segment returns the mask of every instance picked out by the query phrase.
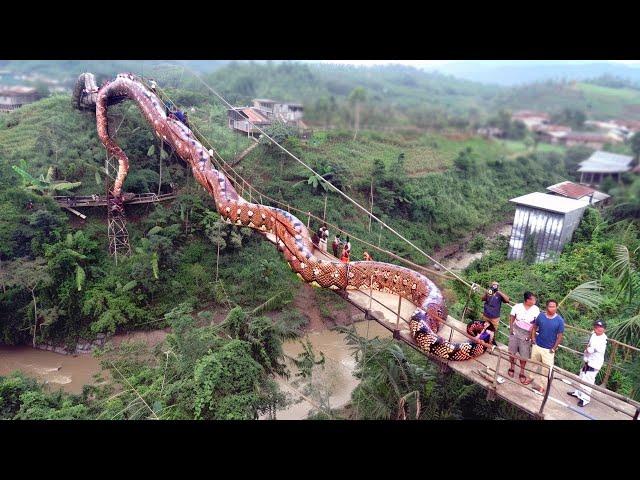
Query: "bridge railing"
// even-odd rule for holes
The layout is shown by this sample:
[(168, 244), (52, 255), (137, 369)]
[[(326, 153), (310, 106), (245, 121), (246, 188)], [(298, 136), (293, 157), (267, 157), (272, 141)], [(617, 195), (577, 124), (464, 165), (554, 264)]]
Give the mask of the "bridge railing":
[[(544, 378), (546, 377), (539, 370), (548, 372), (546, 378), (545, 392), (542, 396), (538, 416), (543, 417), (545, 408), (547, 404), (554, 380), (561, 376), (570, 379), (574, 384), (574, 390), (590, 395), (592, 401), (598, 402), (614, 410), (622, 413), (636, 420), (640, 413), (640, 403), (601, 386), (589, 384), (579, 377), (555, 365), (551, 367), (543, 363), (528, 359), (524, 370)], [(376, 319), (370, 310), (373, 303), (379, 305), (396, 316), (396, 327), (393, 331), (395, 339), (399, 339), (399, 321), (403, 320), (408, 326), (409, 320), (402, 315), (401, 310), (403, 297), (399, 295), (398, 308), (394, 310), (377, 299), (373, 295), (373, 290), (370, 283), (369, 288), (361, 288), (357, 290), (364, 293), (369, 297), (369, 308), (365, 314), (381, 323), (385, 320)], [(499, 348), (495, 348), (491, 350), (487, 349), (485, 353), (497, 357), (497, 363), (493, 373), (492, 390), (497, 393), (499, 386), (497, 379), (502, 361), (510, 361), (512, 355)], [(465, 330), (461, 329), (436, 316), (436, 320), (450, 328), (449, 342), (451, 341), (454, 330), (474, 343), (483, 343), (469, 335)], [(635, 409), (635, 414), (631, 414), (609, 401), (609, 398), (624, 402)], [(527, 386), (507, 378), (512, 383), (526, 390), (532, 390)], [(584, 386), (602, 394), (605, 398), (585, 391)], [(479, 356), (475, 360), (487, 367), (489, 366), (481, 361)], [(416, 348), (416, 344), (411, 346)]]

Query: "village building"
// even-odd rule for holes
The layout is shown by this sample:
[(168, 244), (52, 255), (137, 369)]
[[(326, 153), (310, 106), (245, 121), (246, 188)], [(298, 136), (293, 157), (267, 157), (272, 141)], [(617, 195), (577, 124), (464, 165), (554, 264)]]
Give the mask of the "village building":
[(617, 154), (601, 151), (596, 151), (587, 159), (579, 163), (578, 171), (581, 175), (580, 180), (580, 184), (593, 185), (599, 185), (605, 178), (610, 177), (619, 182), (621, 174), (632, 170), (633, 157), (631, 156)]
[(594, 206), (597, 204), (604, 205), (610, 196), (593, 188), (569, 181), (565, 181), (547, 187), (547, 190), (553, 195), (558, 195), (576, 200), (581, 201), (588, 205)]
[(533, 130), (534, 127), (545, 124), (549, 124), (550, 118), (548, 114), (541, 112), (531, 111), (527, 110), (523, 110), (513, 113), (512, 118), (511, 116), (512, 121), (520, 121), (524, 123), (528, 130)]
[(256, 126), (262, 128), (271, 125), (272, 121), (263, 113), (259, 110), (249, 107), (238, 107), (236, 108), (228, 109), (228, 126), (233, 130), (244, 133), (248, 136), (258, 137), (261, 133), (255, 128)]
[(584, 146), (598, 150), (602, 149), (605, 144), (619, 142), (615, 138), (607, 135), (607, 134), (588, 132), (570, 132), (559, 139), (559, 143), (568, 147), (575, 146)]
[(517, 205), (508, 248), (508, 259), (522, 260), (530, 255), (537, 262), (546, 260), (560, 254), (564, 245), (571, 240), (573, 234), (579, 223), (588, 204), (583, 201), (538, 192), (535, 192), (509, 200)]
[(558, 144), (562, 138), (566, 136), (571, 131), (571, 127), (560, 125), (542, 124), (534, 127), (533, 131), (539, 141), (543, 141), (554, 144)]
[(618, 127), (622, 129), (626, 129), (631, 136), (635, 133), (640, 132), (640, 121), (632, 120), (625, 120), (615, 119), (608, 122), (618, 126)]
[(477, 134), (485, 138), (505, 138), (505, 133), (502, 129), (494, 127), (486, 127), (482, 128), (477, 128)]
[(35, 102), (39, 97), (35, 88), (22, 86), (13, 86), (11, 87), (0, 87), (0, 112), (9, 112), (17, 109), (26, 104)]
[(603, 132), (615, 141), (618, 142), (622, 142), (631, 137), (635, 133), (626, 127), (626, 126), (618, 124), (616, 121), (612, 121), (606, 122), (589, 120), (585, 122), (585, 125), (595, 128)]
[(228, 109), (228, 122), (229, 128), (245, 133), (249, 136), (259, 136), (259, 131), (252, 124), (261, 128), (270, 125), (274, 122), (279, 122), (296, 127), (301, 135), (305, 136), (308, 132), (308, 127), (303, 121), (304, 109), (303, 105), (298, 103), (283, 103), (268, 99), (253, 99), (253, 106), (240, 107)]

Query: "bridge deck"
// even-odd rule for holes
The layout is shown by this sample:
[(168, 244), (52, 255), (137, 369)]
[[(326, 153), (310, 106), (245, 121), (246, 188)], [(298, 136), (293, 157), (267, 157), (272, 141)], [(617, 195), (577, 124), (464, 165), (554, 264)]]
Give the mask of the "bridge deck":
[[(107, 200), (106, 196), (99, 196), (95, 197), (87, 196), (70, 197), (62, 196), (53, 197), (59, 205), (64, 208), (75, 207), (86, 207), (107, 206)], [(176, 198), (176, 195), (172, 193), (159, 195), (151, 193), (149, 194), (137, 194), (131, 197), (122, 199), (124, 204), (136, 204), (151, 203), (168, 200)]]
[[(508, 377), (509, 361), (504, 355), (500, 360), (498, 375), (504, 378), (505, 382), (494, 387), (492, 377), (498, 363), (498, 354), (486, 353), (475, 359), (466, 361), (444, 361), (435, 357), (430, 358), (446, 365), (452, 370), (488, 390), (522, 410), (537, 417), (543, 402), (543, 396), (534, 391), (531, 385), (525, 386), (518, 382), (519, 362), (516, 362), (515, 378)], [(555, 369), (548, 400), (544, 408), (543, 415), (544, 420), (582, 420), (586, 419), (613, 420), (629, 420), (635, 414), (635, 408), (627, 403), (595, 391), (591, 394), (593, 401), (583, 408), (577, 407), (577, 399), (566, 394), (574, 390), (571, 382), (560, 370)], [(354, 290), (345, 292), (338, 292), (341, 296), (391, 332), (398, 328), (399, 332), (396, 337), (421, 353), (409, 330), (407, 321), (416, 309), (414, 304), (403, 298), (400, 303), (400, 318), (398, 322), (398, 313), (399, 296), (378, 291)], [(455, 329), (466, 331), (466, 325), (450, 316), (438, 333), (444, 338), (456, 342), (464, 341), (468, 338)], [(322, 259), (337, 261), (334, 257), (316, 249), (314, 253)], [(487, 379), (479, 371), (486, 371), (488, 366), (493, 370)], [(497, 341), (499, 349), (506, 353), (507, 346)], [(614, 407), (607, 406), (595, 399), (601, 398)], [(532, 372), (527, 371), (527, 376), (532, 376)]]

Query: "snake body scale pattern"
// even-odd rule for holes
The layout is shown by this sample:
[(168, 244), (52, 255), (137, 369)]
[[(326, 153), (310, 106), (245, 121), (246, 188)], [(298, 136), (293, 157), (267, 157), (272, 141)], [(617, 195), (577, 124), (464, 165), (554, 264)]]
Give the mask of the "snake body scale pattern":
[[(189, 128), (174, 118), (167, 117), (164, 102), (133, 74), (124, 73), (99, 88), (95, 102), (98, 135), (110, 155), (117, 157), (119, 168), (112, 193), (115, 198), (122, 196), (122, 185), (129, 169), (129, 163), (126, 154), (109, 135), (107, 110), (109, 105), (127, 99), (136, 103), (155, 135), (170, 145), (183, 160), (191, 166), (195, 178), (214, 199), (217, 211), (225, 221), (233, 225), (249, 227), (276, 239), (276, 246), (294, 271), (304, 281), (324, 288), (345, 290), (350, 289), (372, 289), (401, 296), (417, 306), (409, 322), (410, 331), (422, 351), (446, 360), (468, 360), (483, 354), (486, 347), (471, 341), (457, 343), (449, 342), (437, 334), (441, 324), (438, 319), (447, 319), (447, 310), (442, 293), (430, 279), (408, 268), (378, 261), (356, 261), (348, 263), (323, 260), (314, 255), (312, 242), (307, 228), (298, 218), (282, 209), (248, 202), (238, 194), (224, 174), (214, 168), (207, 150), (195, 137)], [(82, 73), (74, 92), (81, 92), (84, 85), (91, 87), (96, 84), (92, 74)], [(477, 325), (470, 324), (467, 331), (475, 335)]]

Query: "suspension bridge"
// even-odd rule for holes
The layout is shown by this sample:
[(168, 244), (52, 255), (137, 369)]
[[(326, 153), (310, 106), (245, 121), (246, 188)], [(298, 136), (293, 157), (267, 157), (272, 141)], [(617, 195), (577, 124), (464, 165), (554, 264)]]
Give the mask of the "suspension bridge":
[[(416, 295), (401, 293), (399, 288), (381, 288), (377, 272), (365, 281), (348, 283), (355, 274), (348, 264), (343, 269), (326, 270), (336, 277), (335, 285), (319, 274), (325, 273), (315, 266), (312, 277), (305, 269), (305, 259), (317, 265), (340, 264), (337, 259), (314, 246), (304, 257), (298, 253), (304, 251), (304, 235), (307, 231), (289, 212), (298, 212), (307, 217), (307, 227), (313, 218), (408, 266), (404, 268), (378, 262), (355, 262), (351, 268), (357, 271), (361, 264), (378, 263), (378, 268), (387, 268), (385, 278), (394, 275), (394, 284), (399, 277), (403, 282), (415, 278), (404, 271), (444, 275), (429, 268), (407, 260), (383, 248), (371, 244), (316, 216), (269, 197), (257, 189), (224, 160), (193, 123), (188, 128), (174, 121), (158, 125), (163, 110), (153, 98), (170, 99), (161, 89), (158, 97), (151, 93), (145, 79), (129, 74), (113, 88), (112, 95), (119, 99), (125, 95), (139, 103), (148, 120), (156, 123), (155, 134), (174, 145), (177, 155), (192, 166), (194, 175), (217, 200), (221, 198), (219, 189), (238, 207), (236, 212), (220, 203), (218, 210), (229, 223), (260, 227), (261, 233), (283, 253), (288, 262), (310, 277), (325, 283), (337, 294), (364, 313), (366, 319), (375, 321), (387, 329), (395, 339), (408, 345), (439, 364), (446, 371), (456, 372), (487, 390), (489, 399), (501, 398), (538, 419), (639, 419), (640, 403), (600, 386), (593, 386), (592, 401), (588, 408), (575, 408), (566, 393), (587, 386), (580, 378), (558, 367), (549, 368), (534, 361), (527, 360), (527, 370), (542, 368), (546, 392), (542, 396), (530, 387), (519, 383), (508, 376), (509, 358), (505, 345), (498, 341), (497, 348), (458, 362), (434, 350), (428, 352), (419, 342), (412, 326), (416, 312), (424, 310), (425, 306)], [(321, 181), (392, 233), (446, 271), (452, 277), (469, 287), (471, 293), (475, 286), (442, 265), (413, 243), (333, 185), (255, 125), (253, 126), (287, 154), (303, 165)], [(465, 323), (434, 309), (428, 316), (439, 324), (436, 328), (441, 343), (448, 345), (475, 345), (478, 341), (467, 333)], [(111, 155), (118, 156), (125, 175), (128, 168), (126, 156), (108, 137), (104, 116), (109, 102), (106, 98), (97, 110), (104, 120), (98, 119), (99, 132)], [(613, 357), (618, 349), (634, 353), (640, 349), (611, 340), (614, 347)], [(196, 77), (227, 106), (232, 106), (193, 72)], [(214, 178), (207, 169), (208, 159), (220, 173)], [(118, 196), (123, 177), (119, 170), (114, 195)], [(212, 156), (205, 155), (197, 143), (209, 146)], [(278, 214), (268, 219), (262, 207)], [(613, 366), (613, 358), (609, 359), (608, 370)], [(248, 193), (249, 203), (241, 197)], [(267, 201), (279, 208), (267, 207)], [(93, 198), (86, 203), (102, 201)]]

